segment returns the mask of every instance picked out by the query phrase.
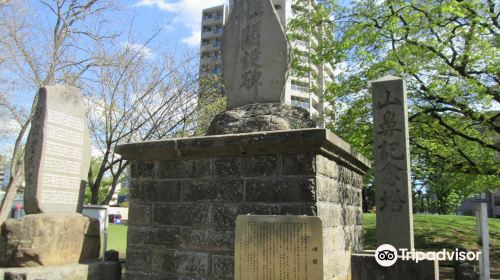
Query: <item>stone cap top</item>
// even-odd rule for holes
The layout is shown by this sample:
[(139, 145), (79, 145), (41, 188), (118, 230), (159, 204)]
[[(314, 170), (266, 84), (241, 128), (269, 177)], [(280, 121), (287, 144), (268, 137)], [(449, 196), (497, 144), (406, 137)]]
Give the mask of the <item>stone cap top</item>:
[(385, 82), (389, 81), (398, 80), (402, 80), (402, 78), (396, 76), (390, 75), (386, 75), (388, 76), (385, 76), (374, 81), (371, 82), (374, 83)]
[(333, 133), (325, 129), (311, 128), (313, 129), (303, 129), (280, 131), (245, 133), (185, 138), (169, 139), (137, 143), (123, 144), (116, 147), (115, 152), (119, 154), (126, 160), (155, 160), (210, 157), (211, 156), (226, 156), (264, 154), (275, 153), (304, 152), (318, 152), (333, 159), (344, 163), (350, 166), (359, 173), (365, 174), (371, 167), (371, 161), (355, 150), (349, 144)]

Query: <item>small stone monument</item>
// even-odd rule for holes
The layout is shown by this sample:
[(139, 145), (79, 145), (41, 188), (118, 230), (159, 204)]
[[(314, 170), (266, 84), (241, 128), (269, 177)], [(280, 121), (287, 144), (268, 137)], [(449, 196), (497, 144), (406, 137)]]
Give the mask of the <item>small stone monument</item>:
[(81, 212), (83, 193), (86, 183), (90, 162), (91, 149), (85, 108), (83, 98), (77, 89), (60, 85), (43, 87), (39, 92), (37, 102), (34, 109), (35, 113), (26, 146), (25, 163), (26, 185), (24, 197), (25, 201), (25, 207), (27, 214), (47, 213), (70, 213)]
[(400, 78), (392, 76), (387, 76), (373, 82), (373, 99), (374, 121), (373, 125), (375, 157), (375, 175), (377, 218), (376, 236), (378, 245), (390, 244), (397, 248), (414, 249), (411, 184), (409, 154), (409, 141), (407, 99), (404, 81)]

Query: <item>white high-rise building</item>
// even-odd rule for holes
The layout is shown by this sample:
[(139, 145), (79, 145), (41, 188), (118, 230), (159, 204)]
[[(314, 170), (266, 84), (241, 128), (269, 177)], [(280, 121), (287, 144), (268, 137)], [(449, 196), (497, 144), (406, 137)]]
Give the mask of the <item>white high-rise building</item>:
[(201, 53), (200, 58), (200, 77), (209, 74), (222, 74), (222, 62), (220, 54), (220, 49), (222, 40), (223, 28), (228, 18), (228, 6), (224, 5), (213, 7), (203, 10), (202, 15), (201, 41), (200, 50)]
[[(307, 55), (310, 51), (312, 47), (317, 46), (320, 39), (313, 37), (303, 41), (297, 40), (291, 42), (292, 49), (299, 53), (306, 54), (297, 58), (312, 70), (306, 76), (298, 77), (291, 71), (285, 90), (285, 103), (294, 106), (305, 108), (314, 116), (324, 119), (324, 109), (330, 105), (322, 100), (322, 94), (327, 84), (333, 80), (334, 76), (334, 69), (330, 63), (325, 63), (321, 65), (312, 65)], [(221, 60), (220, 51), (223, 29), (233, 5), (233, 0), (231, 0), (229, 6), (223, 5), (210, 8), (203, 10), (200, 70), (200, 76), (212, 74), (221, 74), (223, 70)], [(309, 11), (302, 9), (301, 11), (298, 6), (292, 4), (292, 0), (272, 0), (275, 9), (283, 26), (287, 26), (291, 19), (301, 13), (306, 13)], [(310, 9), (314, 8), (314, 1), (311, 1)], [(319, 126), (324, 126), (324, 121), (319, 121)]]

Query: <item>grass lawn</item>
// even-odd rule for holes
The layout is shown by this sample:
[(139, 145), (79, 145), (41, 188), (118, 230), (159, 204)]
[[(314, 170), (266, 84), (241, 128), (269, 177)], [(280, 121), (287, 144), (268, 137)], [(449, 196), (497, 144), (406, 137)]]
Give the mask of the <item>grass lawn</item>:
[(127, 242), (127, 231), (128, 227), (126, 225), (120, 224), (109, 224), (108, 235), (108, 239), (107, 250), (115, 250), (119, 252), (120, 258), (125, 258), (126, 254)]
[[(476, 235), (476, 224), (475, 217), (463, 216), (441, 215), (417, 215), (414, 215), (414, 229), (415, 247), (420, 250), (435, 251), (446, 249), (464, 248), (470, 250), (477, 250)], [(489, 219), (490, 250), (490, 258), (492, 270), (500, 270), (500, 219)], [(375, 230), (376, 224), (375, 214), (363, 214), (364, 240), (364, 249), (376, 249), (376, 234)]]

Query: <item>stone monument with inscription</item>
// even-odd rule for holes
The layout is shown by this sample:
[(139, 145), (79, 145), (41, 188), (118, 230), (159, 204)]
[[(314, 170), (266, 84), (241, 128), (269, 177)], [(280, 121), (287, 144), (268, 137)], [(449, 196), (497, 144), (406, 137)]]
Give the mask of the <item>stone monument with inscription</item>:
[(315, 123), (309, 119), (309, 113), (304, 109), (283, 104), (285, 87), (290, 67), (291, 47), (271, 0), (240, 0), (234, 2), (234, 8), (224, 30), (221, 50), (223, 67), (223, 78), (226, 90), (228, 110), (216, 116), (210, 125), (207, 135), (239, 133), (258, 131), (284, 130), (315, 127)]
[(404, 81), (400, 78), (392, 76), (387, 76), (373, 82), (373, 131), (374, 135), (375, 175), (377, 218), (376, 236), (378, 245), (390, 244), (397, 248), (414, 249), (412, 202), (409, 149), (409, 138), (407, 104), (407, 99)]
[(322, 222), (320, 218), (307, 216), (272, 216), (242, 215), (237, 218), (236, 224), (235, 247), (235, 280), (279, 280), (298, 279), (323, 280), (323, 253)]
[(26, 185), (24, 194), (26, 214), (49, 213), (68, 213), (81, 212), (83, 194), (86, 184), (90, 161), (91, 151), (86, 112), (83, 99), (78, 89), (60, 85), (43, 87), (39, 92), (37, 102), (34, 109), (35, 113), (26, 145), (25, 162)]
[(290, 48), (288, 40), (271, 1), (263, 0), (243, 1), (235, 1), (233, 10), (223, 34), (222, 50), (223, 60), (223, 74), (224, 82), (227, 92), (227, 108), (232, 108), (254, 103), (282, 103), (284, 96), (285, 85), (290, 65)]
[[(412, 200), (410, 174), (409, 133), (408, 124), (407, 99), (404, 79), (392, 76), (387, 76), (372, 82), (373, 110), (373, 126), (375, 165), (374, 173), (375, 177), (376, 199), (376, 237), (378, 246), (388, 244), (394, 246), (396, 250), (405, 249), (410, 251), (414, 249), (412, 206)], [(395, 263), (388, 267), (383, 266), (379, 264), (374, 253), (367, 251), (351, 255), (352, 271), (352, 280), (365, 280), (378, 279), (397, 280), (401, 279), (414, 280), (424, 280), (439, 279), (439, 260), (426, 260), (418, 262), (402, 258), (399, 251), (394, 252), (397, 259)]]
[(25, 150), (25, 208), (28, 215), (18, 220), (9, 219), (1, 225), (0, 252), (0, 279), (52, 279), (56, 280), (69, 279), (81, 280), (94, 279), (120, 279), (120, 263), (96, 261), (100, 250), (100, 236), (99, 221), (80, 214), (82, 205), (83, 193), (89, 168), (91, 151), (84, 100), (78, 89), (62, 85), (42, 87), (36, 97), (36, 102), (33, 108), (34, 115)]

